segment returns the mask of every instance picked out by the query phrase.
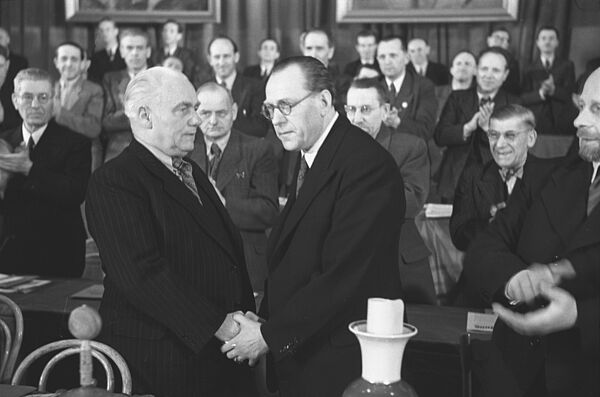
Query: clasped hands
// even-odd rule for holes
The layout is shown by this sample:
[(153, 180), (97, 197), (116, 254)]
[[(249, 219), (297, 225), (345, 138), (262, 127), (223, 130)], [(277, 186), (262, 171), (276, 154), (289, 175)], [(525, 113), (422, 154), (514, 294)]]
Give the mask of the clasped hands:
[(31, 168), (33, 164), (30, 158), (29, 153), (26, 146), (19, 146), (14, 153), (6, 153), (0, 154), (0, 170), (7, 171), (13, 173), (20, 173), (26, 175), (28, 175)]
[(263, 320), (254, 313), (250, 312), (243, 313), (240, 311), (228, 314), (225, 320), (215, 335), (219, 339), (224, 342), (221, 348), (222, 353), (237, 363), (247, 360), (250, 366), (254, 366), (260, 357), (268, 352), (268, 347), (262, 336), (260, 329)]

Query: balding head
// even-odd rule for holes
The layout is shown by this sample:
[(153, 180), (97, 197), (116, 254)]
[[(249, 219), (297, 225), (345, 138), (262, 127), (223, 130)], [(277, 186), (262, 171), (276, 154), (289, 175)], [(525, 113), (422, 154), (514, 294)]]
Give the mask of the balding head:
[(600, 161), (600, 67), (589, 76), (584, 85), (582, 93), (577, 99), (577, 103), (579, 110), (579, 114), (573, 123), (577, 129), (577, 136), (579, 140), (579, 154), (584, 160), (592, 162)]

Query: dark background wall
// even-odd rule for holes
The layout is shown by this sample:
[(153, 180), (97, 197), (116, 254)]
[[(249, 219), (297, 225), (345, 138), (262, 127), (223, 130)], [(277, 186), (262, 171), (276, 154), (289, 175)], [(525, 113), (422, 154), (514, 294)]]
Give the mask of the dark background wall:
[[(408, 38), (417, 36), (427, 38), (431, 45), (433, 59), (448, 63), (455, 53), (464, 48), (469, 48), (477, 52), (485, 46), (485, 39), (491, 26), (500, 24), (509, 28), (512, 34), (512, 49), (525, 64), (535, 55), (534, 34), (537, 27), (547, 23), (559, 26), (562, 36), (561, 53), (575, 61), (577, 74), (581, 73), (588, 59), (600, 56), (600, 46), (597, 41), (600, 36), (600, 0), (521, 0), (518, 21), (506, 23), (481, 22), (475, 23), (382, 24), (335, 24), (335, 0), (222, 0), (222, 24), (186, 24), (185, 45), (194, 50), (200, 60), (204, 61), (204, 54), (207, 43), (215, 33), (226, 33), (238, 42), (241, 52), (241, 67), (257, 62), (256, 51), (259, 41), (268, 35), (275, 37), (281, 42), (283, 56), (299, 53), (298, 38), (301, 31), (311, 26), (323, 26), (333, 31), (336, 42), (335, 62), (342, 65), (354, 58), (354, 37), (359, 30), (368, 27), (383, 35), (393, 33), (400, 34)], [(0, 25), (11, 33), (13, 50), (27, 56), (31, 65), (53, 70), (52, 60), (54, 47), (63, 40), (75, 40), (93, 51), (95, 40), (94, 24), (65, 22), (65, 0), (0, 0)], [(159, 35), (159, 24), (141, 24), (150, 32), (155, 45)]]

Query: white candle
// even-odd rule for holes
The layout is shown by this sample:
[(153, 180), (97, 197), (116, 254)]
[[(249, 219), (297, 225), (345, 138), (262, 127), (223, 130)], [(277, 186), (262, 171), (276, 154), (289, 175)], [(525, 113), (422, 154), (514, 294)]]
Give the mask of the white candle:
[(392, 300), (381, 298), (368, 298), (367, 325), (367, 332), (377, 335), (395, 335), (403, 333), (404, 305), (403, 301), (400, 299)]

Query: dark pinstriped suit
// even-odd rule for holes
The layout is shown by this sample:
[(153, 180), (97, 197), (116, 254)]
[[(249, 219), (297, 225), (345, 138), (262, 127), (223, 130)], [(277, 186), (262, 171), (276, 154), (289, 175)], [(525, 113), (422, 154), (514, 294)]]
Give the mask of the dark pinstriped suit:
[(253, 310), (254, 302), (245, 266), (240, 236), (203, 172), (193, 163), (194, 177), (203, 206), (178, 178), (143, 146), (135, 140), (120, 156), (99, 169), (93, 176), (88, 191), (86, 209), (90, 231), (98, 246), (106, 276), (104, 281), (105, 291), (100, 310), (104, 323), (102, 339), (122, 353), (132, 370), (134, 393), (150, 393), (160, 396), (238, 396), (233, 388), (247, 388), (243, 381), (248, 371), (247, 366), (238, 366), (220, 353), (218, 340), (213, 336), (228, 312), (236, 310)]

